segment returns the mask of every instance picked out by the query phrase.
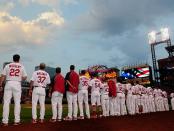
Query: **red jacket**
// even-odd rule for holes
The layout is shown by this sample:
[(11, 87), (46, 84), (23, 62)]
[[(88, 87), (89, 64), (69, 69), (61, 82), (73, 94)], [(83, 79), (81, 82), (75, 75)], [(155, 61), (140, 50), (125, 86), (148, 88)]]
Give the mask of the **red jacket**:
[(55, 78), (54, 79), (54, 83), (53, 92), (56, 91), (61, 92), (59, 93), (64, 93), (65, 91), (64, 83), (65, 83), (64, 77), (60, 74), (56, 74)]
[(69, 85), (68, 84), (69, 89), (67, 90), (73, 93), (78, 93), (78, 88), (80, 81), (79, 80), (79, 76), (75, 71), (71, 71), (69, 74), (69, 79), (68, 76), (66, 80), (68, 80), (71, 84), (73, 87), (72, 87)]
[(108, 82), (109, 90), (109, 97), (116, 97), (116, 84), (113, 80), (109, 80)]

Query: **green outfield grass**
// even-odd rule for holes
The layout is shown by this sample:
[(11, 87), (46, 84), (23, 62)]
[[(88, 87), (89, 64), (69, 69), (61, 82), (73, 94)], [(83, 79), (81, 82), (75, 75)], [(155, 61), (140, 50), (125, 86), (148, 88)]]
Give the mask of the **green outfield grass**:
[[(21, 121), (24, 122), (30, 122), (32, 118), (31, 115), (32, 117), (32, 113), (31, 104), (22, 104), (21, 107)], [(52, 113), (51, 104), (46, 104), (45, 117), (46, 120), (50, 119), (52, 117)], [(9, 121), (12, 122), (13, 122), (14, 118), (14, 112), (13, 114), (14, 110), (14, 106), (12, 103), (10, 107), (10, 112)], [(66, 116), (67, 114), (67, 105), (63, 105), (63, 116)], [(0, 106), (0, 122), (2, 118), (2, 109), (3, 105), (1, 103)], [(38, 109), (38, 116), (39, 114), (39, 107)]]

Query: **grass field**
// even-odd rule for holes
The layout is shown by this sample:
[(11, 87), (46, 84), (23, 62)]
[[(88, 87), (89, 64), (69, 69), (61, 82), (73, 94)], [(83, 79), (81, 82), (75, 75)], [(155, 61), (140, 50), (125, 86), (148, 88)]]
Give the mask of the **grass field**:
[[(24, 122), (30, 122), (32, 118), (32, 113), (31, 104), (22, 104), (21, 107), (21, 121)], [(46, 120), (50, 119), (52, 117), (52, 113), (51, 104), (46, 104), (45, 117)], [(14, 106), (15, 105), (11, 104), (10, 109), (9, 121), (12, 122), (13, 122), (14, 118), (14, 112), (13, 114), (14, 110)], [(63, 105), (63, 116), (66, 116), (67, 114), (67, 105)], [(0, 122), (2, 118), (2, 113), (3, 109), (2, 111), (3, 106), (4, 105), (0, 104)], [(39, 116), (39, 109), (38, 107), (38, 112), (37, 112)]]

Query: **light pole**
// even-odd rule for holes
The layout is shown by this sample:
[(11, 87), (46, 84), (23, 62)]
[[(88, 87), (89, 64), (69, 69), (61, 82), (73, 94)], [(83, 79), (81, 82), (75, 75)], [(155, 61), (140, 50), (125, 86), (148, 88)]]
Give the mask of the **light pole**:
[[(155, 86), (158, 86), (159, 88), (160, 83), (159, 74), (159, 70), (157, 64), (155, 50), (155, 46), (159, 44), (166, 43), (168, 48), (170, 45), (171, 47), (171, 42), (169, 34), (168, 28), (162, 28), (160, 31), (160, 32), (153, 31), (148, 34), (149, 43), (151, 47), (152, 60), (153, 66), (154, 72), (153, 70), (154, 76)], [(157, 36), (160, 36), (160, 39), (158, 40), (157, 41)], [(170, 54), (169, 52), (169, 56), (172, 56), (171, 52)]]

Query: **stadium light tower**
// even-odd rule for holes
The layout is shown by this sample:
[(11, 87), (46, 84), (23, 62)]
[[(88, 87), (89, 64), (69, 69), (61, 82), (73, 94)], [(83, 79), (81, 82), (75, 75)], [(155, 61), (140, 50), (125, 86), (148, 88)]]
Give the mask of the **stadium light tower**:
[[(159, 75), (158, 70), (159, 72), (157, 65), (155, 50), (155, 46), (159, 44), (166, 43), (167, 43), (168, 48), (170, 45), (171, 47), (171, 42), (169, 33), (169, 29), (167, 28), (161, 28), (160, 32), (153, 31), (149, 33), (148, 32), (148, 37), (149, 43), (151, 47), (152, 60), (153, 64), (154, 73), (155, 85), (158, 86), (159, 86), (160, 80), (159, 82), (160, 78), (159, 80)], [(160, 34), (160, 38), (161, 39), (157, 40), (157, 36), (159, 36)], [(172, 53), (169, 52), (169, 57), (172, 56)]]

